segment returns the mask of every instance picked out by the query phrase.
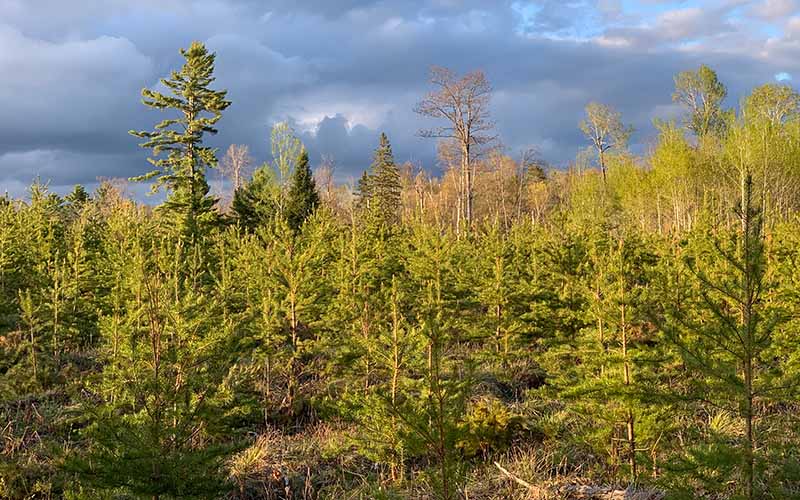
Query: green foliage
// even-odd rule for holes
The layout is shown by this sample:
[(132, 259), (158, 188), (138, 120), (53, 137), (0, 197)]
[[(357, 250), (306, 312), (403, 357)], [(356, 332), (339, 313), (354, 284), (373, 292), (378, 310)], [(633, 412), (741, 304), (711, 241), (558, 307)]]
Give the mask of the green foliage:
[(295, 168), (292, 175), (292, 179), (288, 194), (286, 208), (286, 219), (289, 226), (295, 232), (299, 231), (305, 221), (309, 218), (320, 203), (319, 196), (316, 189), (316, 185), (310, 168), (308, 154), (304, 148), (300, 154)]
[[(100, 488), (112, 489), (124, 487), (137, 495), (210, 498), (216, 496), (222, 485), (218, 470), (230, 445), (219, 441), (225, 431), (219, 427), (222, 407), (225, 401), (222, 385), (231, 364), (237, 335), (237, 326), (233, 321), (217, 322), (218, 308), (202, 290), (180, 288), (181, 272), (173, 257), (182, 254), (180, 242), (173, 246), (154, 240), (144, 240), (134, 247), (130, 265), (122, 269), (123, 291), (127, 297), (121, 310), (99, 319), (104, 339), (103, 352), (106, 361), (97, 390), (102, 401), (90, 409), (95, 419), (86, 432), (92, 443), (85, 459), (77, 461), (72, 465), (88, 482)], [(152, 245), (158, 245), (159, 251), (153, 251)]]
[[(205, 176), (205, 169), (217, 166), (216, 150), (202, 144), (205, 134), (217, 134), (215, 124), (221, 119), (222, 113), (231, 103), (225, 99), (227, 91), (212, 90), (215, 54), (209, 53), (202, 43), (194, 41), (188, 49), (181, 49), (181, 55), (187, 60), (179, 72), (173, 71), (169, 79), (161, 79), (161, 84), (171, 91), (171, 96), (148, 88), (142, 90), (143, 104), (154, 109), (178, 111), (178, 117), (164, 119), (156, 125), (154, 131), (130, 131), (132, 135), (146, 140), (140, 146), (152, 150), (153, 158), (148, 159), (155, 169), (136, 179), (141, 181), (155, 179), (154, 190), (164, 187), (169, 191), (168, 199), (162, 206), (163, 210), (173, 213), (178, 227), (184, 235), (194, 237), (197, 231), (215, 220), (213, 209), (216, 200), (208, 196), (209, 188)], [(162, 153), (166, 153), (166, 157), (160, 157)]]
[(273, 170), (267, 165), (263, 165), (255, 171), (251, 180), (235, 191), (232, 203), (232, 217), (240, 225), (249, 231), (253, 231), (260, 226), (267, 225), (274, 218), (278, 211), (278, 202), (280, 189)]
[(395, 164), (391, 146), (387, 137), (383, 132), (380, 137), (380, 143), (375, 152), (368, 184), (367, 192), (372, 199), (374, 209), (383, 223), (390, 225), (397, 224), (400, 218), (401, 186), (399, 170)]
[(470, 172), (453, 169), (439, 178), (398, 170), (385, 134), (351, 204), (348, 190), (327, 186), (320, 201), (303, 145), (285, 122), (272, 128), (272, 159), (235, 192), (228, 225), (211, 224), (218, 217), (204, 177), (216, 154), (203, 143), (228, 105), (224, 91), (212, 91), (214, 55), (196, 43), (183, 53), (187, 64), (163, 83), (171, 95), (145, 90), (145, 104), (176, 114), (140, 136), (153, 151), (155, 186), (170, 191), (165, 204), (155, 208), (127, 198), (108, 181), (90, 196), (80, 185), (63, 198), (36, 181), (25, 199), (0, 198), (0, 498), (520, 498), (531, 493), (525, 482), (561, 497), (589, 482), (656, 490), (676, 498), (784, 499), (800, 497), (799, 356), (800, 270), (800, 126), (797, 93), (785, 86), (768, 84), (752, 91), (736, 116), (719, 108), (725, 90), (707, 67), (678, 77), (676, 99), (690, 107), (692, 138), (672, 123), (657, 123), (659, 136), (651, 152), (640, 158), (625, 150), (629, 130), (611, 108), (591, 104), (584, 127), (598, 153), (599, 170), (580, 160), (567, 171), (536, 172), (526, 154), (520, 162), (498, 152), (485, 161), (470, 155)]
[(501, 450), (510, 445), (514, 439), (521, 436), (527, 424), (523, 417), (513, 412), (501, 402), (493, 399), (482, 399), (472, 404), (461, 426), (461, 437), (455, 446), (467, 457), (484, 456), (490, 451)]
[(724, 131), (726, 121), (725, 114), (721, 107), (721, 103), (727, 95), (727, 89), (718, 79), (717, 75), (712, 69), (705, 65), (701, 65), (697, 70), (680, 72), (675, 78), (675, 91), (673, 95), (673, 101), (680, 103), (688, 108), (689, 114), (686, 120), (686, 128), (701, 138), (710, 133), (720, 133)]
[[(761, 432), (760, 412), (763, 405), (785, 391), (797, 386), (791, 375), (782, 381), (788, 385), (776, 385), (775, 381), (785, 377), (784, 366), (771, 360), (775, 331), (784, 320), (782, 308), (769, 299), (777, 286), (763, 234), (763, 220), (752, 199), (753, 190), (752, 179), (748, 176), (743, 179), (741, 204), (737, 212), (739, 227), (731, 230), (720, 228), (712, 229), (712, 238), (696, 233), (691, 241), (684, 259), (690, 274), (690, 286), (679, 304), (671, 304), (667, 311), (668, 324), (667, 339), (677, 347), (687, 368), (698, 375), (692, 382), (689, 397), (712, 404), (739, 418), (740, 431), (732, 435), (718, 430), (712, 434), (711, 444), (719, 447), (720, 436), (730, 451), (726, 454), (714, 453), (714, 460), (704, 460), (709, 457), (705, 443), (689, 451), (688, 466), (711, 468), (719, 481), (736, 480), (739, 486), (734, 490), (744, 498), (760, 498), (764, 493), (760, 477), (764, 458), (754, 445)], [(733, 457), (727, 461), (716, 459), (724, 456)]]

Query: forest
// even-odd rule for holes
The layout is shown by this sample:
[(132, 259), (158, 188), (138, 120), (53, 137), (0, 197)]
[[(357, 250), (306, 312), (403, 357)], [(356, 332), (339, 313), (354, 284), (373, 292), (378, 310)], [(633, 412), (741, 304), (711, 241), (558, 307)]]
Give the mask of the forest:
[[(684, 107), (684, 121), (655, 121), (656, 138), (639, 155), (627, 147), (632, 130), (611, 106), (591, 102), (575, 121), (588, 146), (568, 168), (551, 169), (533, 152), (511, 153), (502, 147), (490, 114), (492, 87), (481, 70), (461, 75), (436, 66), (416, 108), (423, 136), (437, 145), (439, 165), (396, 164), (388, 136), (382, 135), (359, 181), (342, 184), (330, 157), (315, 165), (289, 124), (279, 122), (270, 133), (271, 158), (257, 166), (244, 145), (217, 151), (208, 144), (231, 101), (214, 80), (215, 54), (198, 41), (180, 51), (185, 63), (140, 96), (154, 118), (152, 130), (131, 131), (142, 147), (142, 177), (103, 181), (92, 194), (80, 185), (63, 197), (36, 180), (25, 198), (0, 198), (0, 498), (15, 499), (563, 499), (800, 499), (800, 95), (787, 84), (765, 83), (728, 110), (726, 86), (704, 65), (676, 74), (673, 100)], [(157, 203), (130, 196), (126, 182), (146, 182), (162, 194)]]

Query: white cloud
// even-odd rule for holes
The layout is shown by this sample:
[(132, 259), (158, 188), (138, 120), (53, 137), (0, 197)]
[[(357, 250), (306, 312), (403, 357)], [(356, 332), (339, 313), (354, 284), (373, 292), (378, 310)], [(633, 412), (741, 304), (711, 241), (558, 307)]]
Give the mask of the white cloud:
[(712, 12), (695, 7), (667, 11), (659, 16), (655, 25), (654, 30), (657, 34), (673, 40), (698, 37), (718, 30), (719, 26), (719, 19), (714, 16)]
[(762, 0), (751, 8), (751, 13), (757, 17), (769, 21), (780, 21), (789, 16), (797, 12), (798, 8), (798, 2), (795, 0)]

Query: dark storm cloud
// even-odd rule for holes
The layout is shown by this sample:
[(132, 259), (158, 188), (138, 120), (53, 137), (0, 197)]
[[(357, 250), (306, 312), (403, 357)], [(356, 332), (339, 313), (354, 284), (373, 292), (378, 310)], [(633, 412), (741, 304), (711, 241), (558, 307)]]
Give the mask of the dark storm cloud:
[[(54, 0), (7, 0), (0, 2), (0, 104), (5, 119), (0, 123), (0, 186), (14, 191), (38, 174), (59, 187), (78, 182), (90, 184), (98, 177), (126, 177), (147, 171), (146, 156), (126, 130), (152, 127), (163, 115), (139, 104), (139, 89), (152, 86), (182, 62), (177, 49), (198, 38), (217, 52), (218, 86), (228, 89), (232, 104), (211, 143), (223, 149), (230, 143), (247, 143), (259, 162), (268, 159), (269, 126), (284, 119), (293, 124), (316, 162), (324, 155), (335, 158), (339, 180), (357, 177), (369, 164), (381, 130), (390, 135), (397, 158), (435, 169), (434, 144), (414, 134), (433, 123), (413, 113), (414, 104), (428, 89), (425, 82), (430, 65), (445, 65), (460, 72), (483, 68), (494, 86), (493, 113), (501, 138), (511, 153), (534, 146), (550, 161), (563, 166), (584, 146), (577, 127), (584, 106), (592, 99), (616, 106), (638, 131), (633, 142), (647, 143), (655, 133), (650, 123), (654, 117), (675, 118), (680, 111), (670, 101), (673, 74), (704, 62), (713, 66), (730, 88), (731, 102), (778, 72), (798, 73), (800, 19), (787, 16), (796, 11), (794, 0), (713, 0), (706, 2), (650, 0), (633, 9), (616, 0), (535, 1), (421, 0), (396, 1), (384, 0), (193, 0), (85, 0), (77, 3)], [(748, 26), (770, 27), (770, 37)]]

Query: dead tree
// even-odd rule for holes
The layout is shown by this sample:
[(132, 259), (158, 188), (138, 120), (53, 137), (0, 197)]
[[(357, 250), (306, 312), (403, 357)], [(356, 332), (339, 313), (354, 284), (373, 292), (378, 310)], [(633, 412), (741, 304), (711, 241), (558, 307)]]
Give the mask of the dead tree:
[(440, 67), (432, 67), (430, 82), (436, 88), (417, 104), (415, 111), (422, 115), (448, 122), (440, 127), (420, 130), (419, 135), (423, 137), (438, 138), (453, 141), (458, 147), (460, 158), (461, 191), (459, 198), (459, 220), (462, 214), (467, 227), (471, 226), (473, 215), (474, 187), (476, 160), (497, 137), (493, 134), (494, 124), (490, 119), (489, 106), (492, 89), (483, 72), (475, 71), (467, 74), (460, 78), (448, 69)]

